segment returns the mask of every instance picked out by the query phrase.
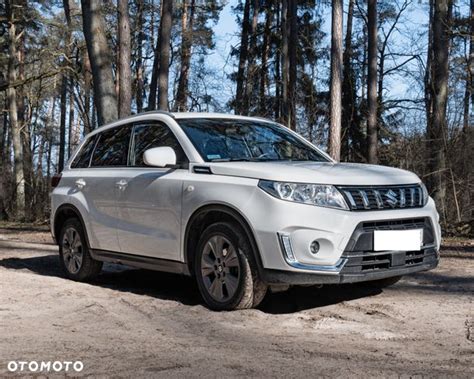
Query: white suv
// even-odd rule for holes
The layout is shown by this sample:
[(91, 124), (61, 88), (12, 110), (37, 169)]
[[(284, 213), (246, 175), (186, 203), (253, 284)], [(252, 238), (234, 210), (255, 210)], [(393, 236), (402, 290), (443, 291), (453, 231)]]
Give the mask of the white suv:
[(59, 245), (60, 261), (68, 277), (75, 280), (88, 280), (99, 274), (103, 262), (115, 262), (137, 267), (194, 276), (206, 305), (215, 310), (243, 309), (258, 306), (269, 287), (280, 290), (288, 286), (369, 281), (372, 285), (383, 286), (393, 283), (403, 275), (437, 267), (441, 235), (435, 205), (418, 177), (404, 170), (372, 165), (335, 163), (331, 158), (291, 130), (266, 119), (217, 114), (157, 112), (134, 116), (100, 128), (87, 135), (64, 171), (53, 179), (51, 223), (52, 233)]

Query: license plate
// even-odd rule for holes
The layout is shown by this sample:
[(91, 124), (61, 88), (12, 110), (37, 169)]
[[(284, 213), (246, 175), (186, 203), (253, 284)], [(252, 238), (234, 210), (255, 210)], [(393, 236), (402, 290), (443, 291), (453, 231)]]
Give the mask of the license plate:
[(421, 249), (423, 238), (423, 229), (414, 229), (412, 230), (378, 230), (374, 231), (374, 236), (373, 240), (374, 244), (374, 251), (418, 251)]

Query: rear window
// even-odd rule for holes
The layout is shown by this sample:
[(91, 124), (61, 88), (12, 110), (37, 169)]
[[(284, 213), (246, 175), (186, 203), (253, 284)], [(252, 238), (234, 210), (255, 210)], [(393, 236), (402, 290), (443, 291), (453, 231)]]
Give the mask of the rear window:
[(121, 126), (116, 128), (110, 129), (105, 131), (99, 135), (97, 144), (92, 157), (91, 167), (122, 166), (127, 166), (127, 158), (130, 138), (131, 130), (130, 126)]
[(84, 144), (83, 144), (81, 149), (74, 159), (71, 165), (72, 168), (85, 168), (89, 167), (90, 160), (92, 152), (94, 148), (96, 139), (96, 135), (92, 137), (88, 138)]

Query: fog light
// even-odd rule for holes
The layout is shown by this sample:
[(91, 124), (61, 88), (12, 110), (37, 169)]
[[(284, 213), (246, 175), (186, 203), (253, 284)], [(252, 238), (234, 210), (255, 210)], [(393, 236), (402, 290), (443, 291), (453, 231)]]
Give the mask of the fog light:
[(319, 252), (320, 246), (319, 242), (315, 240), (311, 243), (310, 248), (311, 253), (315, 255)]

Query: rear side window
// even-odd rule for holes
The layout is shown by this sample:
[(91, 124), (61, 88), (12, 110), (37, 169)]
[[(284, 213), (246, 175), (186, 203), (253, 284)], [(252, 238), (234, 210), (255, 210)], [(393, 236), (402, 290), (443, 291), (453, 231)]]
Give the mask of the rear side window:
[(126, 166), (131, 130), (130, 126), (122, 126), (111, 129), (105, 131), (99, 135), (97, 144), (92, 157), (91, 166), (94, 167), (119, 166)]
[(96, 139), (96, 135), (92, 137), (88, 138), (86, 142), (83, 145), (81, 149), (74, 159), (71, 165), (71, 168), (85, 168), (89, 167), (90, 160), (92, 152), (94, 148)]
[(186, 156), (180, 144), (168, 126), (158, 122), (150, 123), (136, 124), (133, 131), (133, 146), (131, 150), (130, 163), (131, 166), (146, 166), (143, 161), (143, 155), (146, 150), (157, 147), (167, 146), (173, 148), (177, 157), (177, 164), (183, 164), (187, 162)]

